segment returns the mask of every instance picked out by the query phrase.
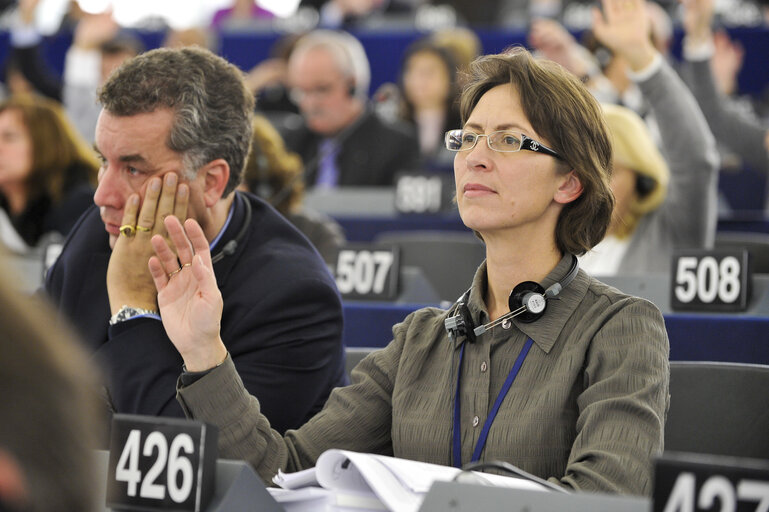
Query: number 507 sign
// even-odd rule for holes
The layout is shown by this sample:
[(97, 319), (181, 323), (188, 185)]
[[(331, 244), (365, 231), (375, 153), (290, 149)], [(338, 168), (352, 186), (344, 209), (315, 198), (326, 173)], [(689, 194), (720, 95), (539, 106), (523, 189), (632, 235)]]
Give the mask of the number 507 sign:
[(398, 248), (393, 246), (357, 243), (359, 244), (349, 244), (339, 250), (334, 266), (334, 274), (337, 286), (343, 298), (348, 299), (393, 300), (397, 294), (400, 269), (399, 265)]
[(692, 250), (679, 252), (674, 256), (671, 289), (671, 308), (675, 310), (702, 311), (743, 311), (747, 309), (751, 282), (748, 254), (746, 250)]

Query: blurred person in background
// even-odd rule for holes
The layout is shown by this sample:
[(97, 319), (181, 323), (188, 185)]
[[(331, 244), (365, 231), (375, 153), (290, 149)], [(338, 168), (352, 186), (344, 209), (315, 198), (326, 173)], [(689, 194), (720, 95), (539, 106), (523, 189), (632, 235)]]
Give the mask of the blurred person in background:
[(60, 102), (62, 98), (62, 83), (60, 77), (50, 67), (43, 58), (42, 49), (43, 36), (34, 24), (36, 10), (40, 0), (20, 0), (15, 13), (12, 14), (12, 21), (9, 40), (10, 46), (3, 70), (3, 78), (7, 94), (36, 93)]
[(256, 0), (233, 0), (230, 6), (219, 10), (214, 13), (211, 23), (211, 28), (215, 30), (250, 30), (262, 26), (269, 27), (269, 23), (275, 15), (273, 13), (261, 7)]
[(258, 112), (267, 113), (270, 117), (284, 113), (298, 113), (298, 109), (295, 103), (291, 101), (289, 93), (288, 76), (288, 61), (291, 53), (297, 41), (301, 38), (301, 34), (287, 34), (280, 37), (273, 45), (270, 50), (270, 57), (262, 61), (247, 72), (245, 78), (246, 84), (256, 97), (256, 108)]
[(68, 50), (65, 57), (63, 99), (68, 115), (80, 133), (86, 140), (93, 142), (96, 124), (101, 108), (97, 101), (97, 89), (115, 69), (128, 59), (137, 55), (145, 49), (140, 39), (128, 32), (122, 31), (109, 12), (96, 14), (83, 14), (74, 29), (73, 36), (73, 43)]
[[(690, 84), (691, 90), (703, 111), (710, 127), (719, 142), (740, 157), (743, 162), (754, 171), (769, 175), (769, 129), (752, 112), (745, 109), (728, 95), (733, 92), (736, 82), (735, 59), (741, 60), (741, 55), (719, 56), (719, 49), (728, 53), (741, 52), (738, 48), (730, 47), (729, 43), (713, 32), (712, 25), (714, 14), (712, 0), (683, 0), (685, 36), (683, 46), (683, 57), (690, 63), (693, 79)], [(723, 60), (732, 63), (724, 65)]]
[(402, 98), (401, 118), (415, 128), (420, 149), (422, 168), (452, 171), (454, 154), (446, 149), (443, 141), (445, 132), (461, 124), (458, 105), (459, 91), (457, 76), (457, 65), (452, 54), (448, 50), (427, 39), (423, 39), (411, 44), (404, 54), (399, 83)]
[(286, 150), (284, 143), (278, 132), (265, 117), (255, 116), (253, 124), (253, 134), (251, 150), (247, 161), (241, 188), (256, 194), (272, 205), (307, 237), (320, 253), (326, 262), (331, 262), (346, 241), (343, 229), (336, 221), (326, 215), (303, 207), (304, 192), (303, 169), (301, 160), (297, 154)]
[(584, 268), (595, 275), (611, 275), (619, 273), (668, 272), (673, 252), (677, 248), (712, 248), (716, 231), (718, 159), (714, 138), (694, 98), (683, 82), (653, 44), (649, 36), (649, 18), (645, 0), (602, 0), (603, 13), (595, 9), (593, 31), (599, 40), (628, 66), (628, 78), (639, 91), (657, 121), (661, 136), (661, 154), (656, 148), (656, 144), (647, 125), (630, 110), (610, 105), (605, 107), (605, 114), (612, 140), (614, 158), (611, 185), (616, 201), (614, 212), (606, 237), (580, 260)]
[[(0, 510), (11, 512), (93, 512), (104, 509), (104, 504), (95, 502), (95, 483), (102, 481), (97, 473), (93, 449), (98, 446), (104, 433), (97, 426), (101, 410), (94, 391), (97, 381), (90, 363), (68, 330), (53, 327), (49, 320), (57, 314), (48, 304), (16, 293), (16, 284), (9, 281), (8, 274), (3, 272), (0, 278), (0, 389), (2, 396), (0, 403)], [(0, 266), (5, 264), (0, 256)]]
[(60, 105), (48, 99), (32, 95), (13, 96), (0, 104), (0, 211), (10, 222), (2, 231), (2, 237), (8, 246), (19, 251), (36, 246), (44, 235), (53, 232), (66, 236), (79, 217), (93, 203), (93, 189), (99, 164), (96, 155), (68, 121)]
[(436, 30), (429, 37), (430, 40), (440, 47), (445, 48), (451, 52), (459, 71), (464, 71), (468, 69), (471, 62), (481, 54), (482, 46), (477, 34), (472, 30), (466, 27), (454, 27)]
[(369, 107), (368, 94), (370, 79), (369, 63), (361, 43), (350, 34), (325, 30), (316, 30), (302, 37), (291, 54), (288, 65), (288, 74), (292, 99), (298, 104), (303, 120), (302, 126), (278, 126), (288, 148), (301, 156), (305, 166), (308, 186), (331, 188), (341, 186), (392, 186), (396, 172), (417, 168), (419, 160), (419, 148), (414, 133), (408, 127), (384, 121)]
[(302, 0), (301, 5), (313, 7), (319, 11), (319, 27), (331, 29), (343, 29), (347, 30), (365, 28), (371, 28), (394, 22), (398, 23), (409, 24), (413, 22), (413, 11), (420, 5), (428, 3), (424, 0)]

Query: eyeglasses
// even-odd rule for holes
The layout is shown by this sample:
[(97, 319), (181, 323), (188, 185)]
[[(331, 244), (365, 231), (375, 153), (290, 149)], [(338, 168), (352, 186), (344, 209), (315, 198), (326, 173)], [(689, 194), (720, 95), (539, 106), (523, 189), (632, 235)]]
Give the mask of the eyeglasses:
[(471, 150), (475, 147), (480, 137), (486, 137), (488, 146), (492, 150), (500, 152), (516, 152), (523, 150), (538, 152), (563, 160), (563, 159), (557, 152), (541, 143), (519, 132), (509, 131), (496, 131), (489, 134), (480, 134), (460, 129), (456, 129), (446, 132), (445, 137), (445, 145), (447, 149), (454, 152)]
[(308, 89), (292, 88), (289, 92), (289, 97), (294, 104), (298, 104), (308, 97), (317, 98), (324, 98), (334, 91), (334, 84), (322, 84)]

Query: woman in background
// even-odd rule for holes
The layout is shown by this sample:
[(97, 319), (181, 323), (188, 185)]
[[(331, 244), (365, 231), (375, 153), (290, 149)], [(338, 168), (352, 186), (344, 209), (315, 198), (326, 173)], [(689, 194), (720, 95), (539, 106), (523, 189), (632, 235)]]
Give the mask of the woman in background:
[(36, 246), (45, 233), (56, 232), (65, 237), (78, 218), (93, 202), (93, 187), (99, 167), (97, 157), (68, 121), (60, 105), (48, 99), (33, 95), (19, 95), (0, 102), (0, 208), (12, 228), (5, 221), (2, 238), (10, 248), (20, 250)]
[(406, 50), (401, 71), (400, 85), (402, 101), (401, 118), (415, 126), (418, 137), (423, 168), (451, 171), (454, 155), (443, 146), (443, 137), (446, 131), (459, 125), (460, 120), (458, 103), (459, 91), (457, 79), (457, 64), (450, 51), (429, 40), (421, 40), (414, 43)]

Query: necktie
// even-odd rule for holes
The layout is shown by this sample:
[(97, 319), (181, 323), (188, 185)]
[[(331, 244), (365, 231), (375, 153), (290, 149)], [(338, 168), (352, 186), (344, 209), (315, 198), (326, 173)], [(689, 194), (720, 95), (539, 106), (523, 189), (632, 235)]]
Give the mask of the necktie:
[(319, 151), (318, 172), (316, 182), (316, 186), (321, 187), (337, 187), (339, 175), (339, 170), (336, 164), (336, 157), (339, 151), (339, 147), (336, 141), (332, 139), (324, 139), (319, 146)]

